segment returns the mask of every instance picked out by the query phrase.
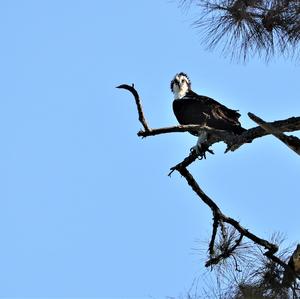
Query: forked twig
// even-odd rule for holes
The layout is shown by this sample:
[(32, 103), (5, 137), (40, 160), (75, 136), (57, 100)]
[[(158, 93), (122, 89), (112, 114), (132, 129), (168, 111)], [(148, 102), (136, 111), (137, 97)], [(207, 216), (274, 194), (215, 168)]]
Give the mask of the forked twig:
[(295, 136), (288, 136), (284, 134), (283, 134), (281, 130), (276, 128), (269, 123), (267, 123), (263, 120), (257, 116), (251, 113), (248, 113), (248, 116), (262, 128), (268, 133), (273, 135), (284, 143), (291, 149), (299, 155), (300, 155), (300, 139)]

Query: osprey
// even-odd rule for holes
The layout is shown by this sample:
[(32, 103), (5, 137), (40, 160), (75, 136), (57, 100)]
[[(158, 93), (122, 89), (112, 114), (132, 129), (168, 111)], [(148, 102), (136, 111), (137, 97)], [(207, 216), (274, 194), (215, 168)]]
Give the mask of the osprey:
[[(181, 72), (181, 73), (176, 74), (171, 83), (170, 87), (174, 95), (173, 108), (174, 113), (179, 123), (183, 125), (193, 124), (202, 125), (213, 129), (222, 130), (236, 134), (241, 134), (246, 130), (241, 127), (239, 120), (240, 115), (237, 110), (233, 110), (228, 108), (211, 98), (199, 95), (191, 90), (191, 82), (185, 73)], [(198, 140), (196, 146), (192, 147), (191, 150), (196, 150), (197, 154), (205, 158), (205, 152), (214, 153), (208, 149), (207, 141), (209, 137), (208, 133), (204, 132), (190, 131), (191, 134), (198, 136)]]

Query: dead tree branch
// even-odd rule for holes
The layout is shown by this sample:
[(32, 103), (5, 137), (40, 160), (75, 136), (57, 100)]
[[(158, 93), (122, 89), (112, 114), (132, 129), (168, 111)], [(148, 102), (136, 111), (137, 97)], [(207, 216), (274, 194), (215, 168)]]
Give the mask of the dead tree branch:
[[(239, 222), (234, 219), (223, 214), (220, 209), (214, 201), (205, 194), (193, 177), (188, 170), (184, 167), (181, 168), (177, 169), (180, 174), (185, 178), (188, 184), (193, 190), (201, 199), (212, 211), (214, 216), (215, 221), (221, 221), (227, 223), (235, 228), (242, 236), (246, 237), (255, 243), (265, 248), (266, 250), (265, 255), (270, 259), (279, 264), (286, 269), (287, 264), (274, 255), (278, 250), (277, 245), (273, 244), (268, 241), (258, 237), (245, 228), (240, 225)], [(214, 259), (211, 261), (210, 259), (206, 264), (207, 266), (215, 264), (216, 260)]]
[[(250, 143), (255, 139), (271, 134), (270, 132), (265, 130), (260, 126), (255, 127), (249, 129), (240, 135), (236, 135), (232, 133), (226, 132), (222, 130), (217, 130), (209, 128), (205, 126), (193, 125), (179, 125), (170, 127), (166, 127), (154, 129), (151, 129), (146, 120), (139, 95), (133, 85), (122, 84), (116, 88), (126, 89), (131, 92), (134, 97), (136, 104), (140, 121), (144, 128), (144, 130), (140, 130), (137, 134), (138, 136), (143, 137), (153, 136), (161, 134), (179, 132), (186, 132), (198, 130), (202, 130), (206, 132), (211, 136), (209, 142), (210, 146), (218, 142), (222, 141), (227, 144), (227, 148), (225, 152), (234, 151), (244, 144)], [(292, 117), (287, 119), (271, 122), (266, 124), (273, 127), (281, 132), (290, 132), (300, 130), (300, 117)], [(195, 158), (191, 163), (198, 157)]]
[(210, 256), (214, 255), (215, 251), (214, 248), (215, 240), (217, 235), (219, 224), (219, 220), (217, 216), (213, 218), (213, 226), (211, 240), (209, 244), (209, 252)]
[(171, 170), (168, 175), (168, 176), (172, 176), (171, 175), (174, 171), (184, 167), (186, 167), (193, 163), (198, 157), (198, 156), (194, 150), (193, 152), (191, 152), (189, 156), (188, 156), (181, 162), (174, 166), (169, 169)]
[(132, 86), (126, 84), (122, 84), (122, 85), (117, 86), (117, 88), (124, 89), (130, 91), (133, 95), (134, 96), (138, 112), (139, 118), (139, 120), (143, 126), (145, 131), (146, 132), (150, 131), (146, 120), (144, 116), (143, 110), (139, 95), (135, 88), (133, 83)]
[[(285, 262), (275, 255), (278, 250), (278, 246), (268, 241), (257, 236), (244, 227), (236, 220), (223, 214), (217, 204), (205, 194), (188, 170), (187, 167), (199, 157), (195, 152), (191, 152), (184, 160), (170, 169), (169, 176), (176, 170), (185, 178), (188, 184), (203, 202), (211, 209), (213, 216), (213, 226), (211, 239), (209, 245), (210, 258), (206, 263), (206, 267), (217, 264), (223, 259), (227, 258), (233, 255), (234, 251), (241, 245), (243, 238), (247, 238), (256, 244), (264, 248), (264, 255), (271, 260), (285, 269), (289, 267)], [(295, 142), (296, 139), (290, 139), (281, 132), (290, 132), (300, 130), (300, 117), (292, 117), (284, 120), (276, 121), (269, 123), (264, 122), (250, 113), (249, 116), (259, 123), (259, 126), (249, 129), (239, 136), (220, 130), (214, 130), (204, 126), (192, 125), (182, 125), (155, 129), (151, 129), (146, 120), (139, 95), (134, 86), (123, 84), (117, 87), (130, 91), (134, 96), (140, 121), (144, 129), (138, 132), (138, 136), (144, 137), (167, 133), (201, 130), (207, 131), (210, 135), (209, 140), (209, 145), (222, 141), (227, 144), (226, 152), (235, 150), (245, 143), (250, 143), (255, 139), (270, 134), (274, 135), (287, 144), (299, 154), (299, 142), (298, 137), (296, 144), (290, 142)], [(224, 224), (225, 222), (239, 233), (239, 237), (234, 241), (235, 243), (223, 250), (219, 255), (215, 256), (215, 242), (219, 227), (224, 240), (226, 237), (226, 230)], [(286, 137), (283, 141), (282, 134)], [(237, 263), (235, 259), (236, 265), (237, 270)]]
[(294, 136), (288, 136), (284, 134), (278, 129), (267, 123), (263, 120), (255, 115), (251, 113), (248, 113), (248, 116), (262, 128), (267, 132), (273, 135), (283, 142), (284, 143), (295, 152), (299, 155), (300, 155), (300, 139)]

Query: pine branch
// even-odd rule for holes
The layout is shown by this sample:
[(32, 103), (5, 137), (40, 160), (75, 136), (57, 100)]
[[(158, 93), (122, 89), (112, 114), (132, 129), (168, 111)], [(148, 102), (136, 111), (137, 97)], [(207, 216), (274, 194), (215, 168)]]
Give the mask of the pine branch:
[(299, 54), (300, 28), (300, 4), (299, 0), (181, 0), (180, 5), (186, 9), (186, 7), (192, 7), (197, 12), (198, 16), (194, 24), (195, 28), (200, 28), (202, 42), (206, 45), (208, 49), (213, 49), (221, 45), (222, 51), (225, 55), (229, 54), (233, 58), (240, 58), (245, 59), (250, 55), (264, 55), (267, 59), (277, 53), (291, 55), (291, 56)]
[[(215, 257), (211, 257), (205, 264), (206, 268), (207, 267), (220, 263), (220, 261), (230, 257), (231, 256), (235, 257), (234, 256), (234, 253), (236, 249), (240, 246), (243, 238), (244, 237), (243, 234), (240, 234), (239, 238), (234, 242), (236, 243), (226, 250), (223, 250), (219, 255)], [(235, 259), (236, 267), (236, 271), (238, 268), (238, 266), (236, 261)]]

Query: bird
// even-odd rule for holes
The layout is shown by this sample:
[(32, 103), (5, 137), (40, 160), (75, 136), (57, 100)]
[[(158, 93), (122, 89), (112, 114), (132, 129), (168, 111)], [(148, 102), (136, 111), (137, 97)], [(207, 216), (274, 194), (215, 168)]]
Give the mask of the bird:
[[(194, 92), (191, 87), (191, 82), (187, 74), (183, 72), (180, 72), (175, 75), (170, 84), (171, 90), (174, 96), (173, 106), (173, 110), (178, 122), (182, 125), (191, 125), (191, 124), (204, 126), (209, 129), (223, 130), (224, 131), (239, 135), (246, 131), (241, 125), (239, 121), (240, 114), (237, 110), (233, 110), (228, 108), (222, 104), (211, 98), (206, 96), (200, 95)], [(188, 131), (193, 135), (197, 136), (198, 138), (196, 145), (191, 148), (191, 152), (195, 151), (202, 158), (206, 158), (206, 152), (213, 153), (213, 151), (209, 149), (208, 140), (210, 136), (209, 134), (214, 134), (203, 130), (197, 131)]]

